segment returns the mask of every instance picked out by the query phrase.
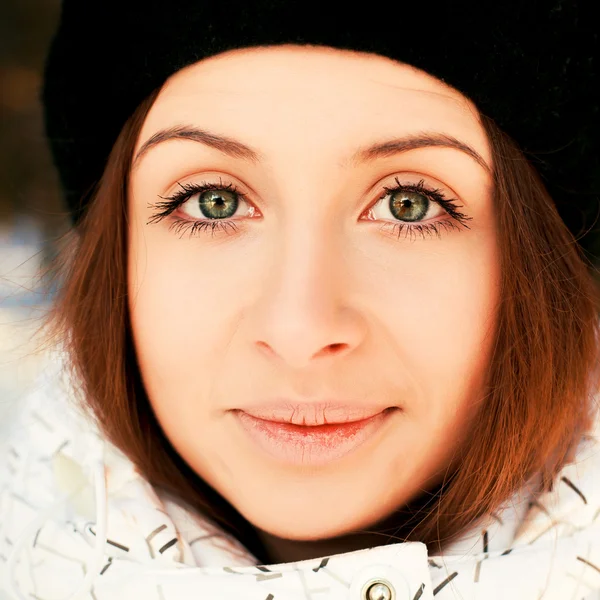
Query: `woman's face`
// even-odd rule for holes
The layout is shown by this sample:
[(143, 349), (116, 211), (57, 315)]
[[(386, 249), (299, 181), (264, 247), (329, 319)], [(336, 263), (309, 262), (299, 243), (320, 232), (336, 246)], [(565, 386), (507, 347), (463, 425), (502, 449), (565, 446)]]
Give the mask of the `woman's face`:
[[(159, 133), (179, 127), (179, 135), (160, 134), (135, 161), (129, 187), (129, 299), (135, 345), (145, 388), (162, 429), (186, 462), (256, 527), (278, 537), (299, 540), (321, 540), (371, 525), (441, 480), (467, 435), (469, 425), (480, 406), (494, 332), (499, 284), (499, 261), (492, 199), (491, 152), (476, 109), (464, 96), (423, 72), (379, 56), (317, 47), (286, 46), (232, 51), (200, 62), (176, 73), (161, 91), (144, 124), (134, 152)], [(342, 421), (350, 412), (323, 411), (316, 404), (332, 400), (375, 413), (387, 407), (398, 407), (362, 445), (335, 459), (306, 442), (293, 461), (267, 453), (242, 426), (239, 412), (269, 402), (309, 405), (310, 418)], [(192, 193), (171, 214), (158, 218), (172, 195), (206, 183), (221, 189)], [(421, 183), (425, 189), (437, 190), (456, 207), (445, 208), (424, 192), (392, 189)]]

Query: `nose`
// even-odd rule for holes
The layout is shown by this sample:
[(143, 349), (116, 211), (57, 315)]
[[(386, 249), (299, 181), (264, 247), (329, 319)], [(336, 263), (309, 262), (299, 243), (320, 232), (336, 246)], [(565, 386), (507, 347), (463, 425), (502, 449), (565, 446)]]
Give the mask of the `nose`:
[(287, 237), (272, 260), (261, 296), (252, 313), (254, 341), (258, 349), (271, 359), (275, 359), (296, 369), (308, 368), (311, 364), (320, 365), (349, 353), (359, 345), (365, 334), (365, 324), (358, 311), (348, 304), (349, 296), (347, 285), (349, 278), (348, 265), (340, 248), (313, 231), (294, 238)]

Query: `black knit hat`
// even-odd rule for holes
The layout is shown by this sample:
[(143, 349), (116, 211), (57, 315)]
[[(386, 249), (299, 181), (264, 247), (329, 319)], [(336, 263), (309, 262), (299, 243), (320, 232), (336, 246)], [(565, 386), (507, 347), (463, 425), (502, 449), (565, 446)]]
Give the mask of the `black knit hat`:
[(455, 0), (441, 4), (418, 1), (367, 2), (305, 0), (63, 0), (60, 24), (48, 54), (43, 91), (46, 129), (74, 225), (78, 221), (122, 127), (141, 101), (176, 71), (203, 58), (234, 48), (287, 43), (306, 43), (377, 53), (418, 67), (459, 90), (516, 141), (541, 174), (562, 218), (590, 256), (600, 259), (600, 98), (598, 22), (592, 0)]

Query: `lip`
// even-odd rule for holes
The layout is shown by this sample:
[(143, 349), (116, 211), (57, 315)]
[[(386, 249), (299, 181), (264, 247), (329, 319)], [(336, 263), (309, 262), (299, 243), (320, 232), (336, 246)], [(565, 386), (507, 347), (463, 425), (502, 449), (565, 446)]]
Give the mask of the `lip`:
[(243, 412), (259, 419), (281, 423), (289, 423), (297, 425), (316, 426), (330, 424), (355, 422), (375, 416), (390, 407), (387, 405), (375, 406), (371, 404), (362, 406), (356, 403), (350, 404), (332, 400), (319, 402), (296, 402), (285, 399), (277, 399), (252, 406), (240, 408)]
[(234, 415), (243, 430), (259, 449), (281, 464), (299, 466), (323, 466), (339, 460), (356, 450), (364, 444), (376, 438), (384, 426), (399, 409), (391, 407), (369, 417), (358, 420), (314, 426), (298, 425), (287, 422), (280, 422), (258, 418), (241, 410), (235, 410)]

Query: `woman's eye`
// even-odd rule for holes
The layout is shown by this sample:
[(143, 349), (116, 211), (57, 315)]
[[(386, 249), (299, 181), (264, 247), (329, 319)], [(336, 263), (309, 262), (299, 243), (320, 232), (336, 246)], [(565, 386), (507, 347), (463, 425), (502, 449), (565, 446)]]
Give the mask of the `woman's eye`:
[[(473, 219), (458, 210), (460, 206), (454, 199), (446, 198), (440, 189), (427, 187), (422, 179), (417, 183), (400, 184), (399, 178), (395, 178), (396, 186), (392, 188), (384, 188), (386, 192), (366, 213), (366, 219), (383, 223), (381, 230), (389, 228), (400, 237), (402, 232), (407, 236), (417, 234), (422, 237), (435, 235), (441, 238), (441, 229), (447, 230), (460, 230), (459, 225), (469, 230), (466, 222)], [(433, 219), (445, 216), (451, 218)]]
[(180, 210), (193, 219), (205, 219), (214, 220), (229, 219), (234, 217), (238, 211), (238, 208), (246, 206), (246, 211), (241, 210), (242, 216), (244, 216), (244, 211), (249, 217), (253, 214), (254, 208), (247, 203), (236, 191), (225, 189), (209, 189), (194, 194), (180, 206)]
[(382, 219), (387, 220), (402, 221), (408, 223), (419, 222), (424, 221), (430, 218), (441, 216), (447, 212), (437, 203), (429, 198), (423, 192), (416, 192), (400, 189), (390, 191), (383, 196), (376, 204), (371, 207), (368, 218), (378, 220)]
[[(220, 184), (209, 183), (197, 184), (179, 184), (181, 189), (171, 196), (165, 197), (160, 196), (164, 201), (149, 205), (162, 210), (153, 214), (147, 224), (156, 223), (169, 216), (170, 228), (182, 233), (189, 232), (190, 237), (209, 230), (214, 235), (215, 231), (222, 230), (226, 232), (236, 231), (238, 218), (233, 216), (254, 216), (255, 212), (254, 206), (247, 202), (243, 193), (239, 192), (233, 184)], [(246, 207), (244, 212), (240, 207)], [(179, 214), (186, 216), (180, 218)]]

